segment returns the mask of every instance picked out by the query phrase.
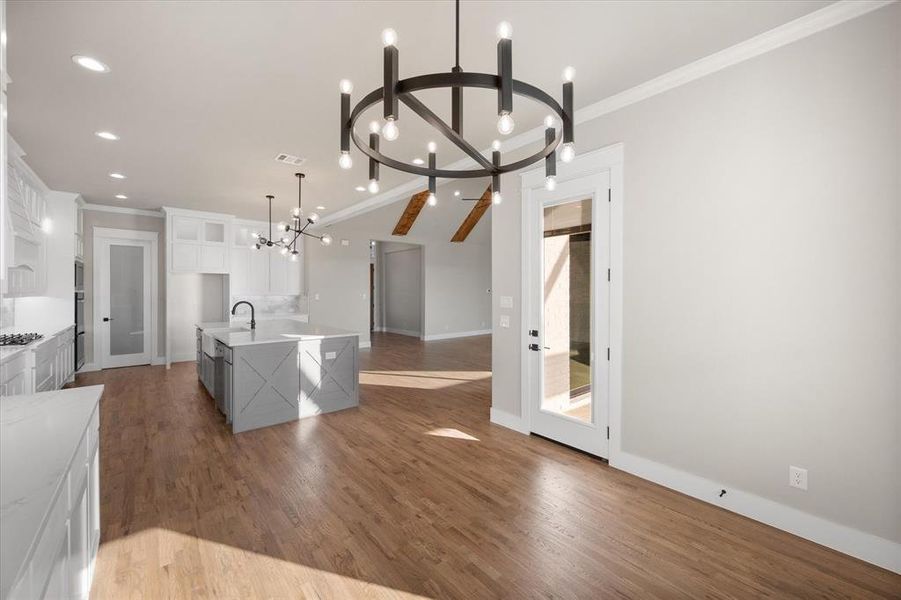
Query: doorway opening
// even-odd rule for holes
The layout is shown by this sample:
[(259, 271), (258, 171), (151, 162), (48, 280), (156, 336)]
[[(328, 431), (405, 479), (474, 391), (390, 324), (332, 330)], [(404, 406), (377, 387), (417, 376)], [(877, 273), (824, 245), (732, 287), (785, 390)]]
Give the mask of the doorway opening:
[(424, 329), (424, 296), (423, 249), (421, 245), (373, 240), (370, 243), (370, 331), (392, 333), (422, 338)]

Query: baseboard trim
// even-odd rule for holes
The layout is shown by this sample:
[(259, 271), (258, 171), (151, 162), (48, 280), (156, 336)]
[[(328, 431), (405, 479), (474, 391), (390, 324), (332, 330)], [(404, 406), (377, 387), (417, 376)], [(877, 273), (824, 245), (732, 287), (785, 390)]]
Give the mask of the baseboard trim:
[(491, 407), (490, 410), (490, 422), (518, 432), (527, 435), (529, 434), (529, 429), (523, 418), (517, 415)]
[(419, 338), (421, 334), (417, 331), (398, 329), (385, 327), (380, 329), (383, 332), (414, 337)]
[(486, 335), (492, 334), (492, 329), (485, 329), (483, 330), (443, 333), (441, 334), (429, 334), (422, 337), (423, 341), (434, 341), (457, 338)]
[(371, 342), (367, 341), (360, 341), (359, 344), (359, 348), (362, 349), (367, 349), (371, 348)]
[(92, 362), (93, 363), (85, 363), (82, 368), (76, 371), (76, 373), (83, 373), (99, 371), (101, 369), (96, 364)]
[[(170, 363), (183, 362), (196, 362), (197, 358), (196, 352), (177, 355), (172, 355), (169, 361)], [(165, 359), (164, 359), (162, 364), (165, 364)]]
[(164, 365), (166, 364), (166, 360), (165, 356), (159, 356), (157, 357), (152, 359), (151, 364), (155, 366)]
[[(901, 544), (843, 525), (828, 520), (762, 497), (626, 452), (620, 452), (611, 458), (611, 466), (655, 483), (779, 529), (897, 573), (901, 573)], [(727, 489), (727, 494), (720, 499), (719, 494), (721, 489)], [(496, 422), (493, 408), (491, 422)]]

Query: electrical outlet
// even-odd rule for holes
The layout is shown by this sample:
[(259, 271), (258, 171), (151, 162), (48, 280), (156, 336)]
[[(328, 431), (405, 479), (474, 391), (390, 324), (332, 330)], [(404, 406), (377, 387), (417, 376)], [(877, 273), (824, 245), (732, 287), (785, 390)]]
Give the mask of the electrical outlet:
[(501, 315), (500, 318), (500, 326), (505, 328), (509, 328), (510, 326), (510, 319), (508, 315)]
[(790, 466), (790, 470), (789, 485), (806, 491), (808, 488), (808, 470), (794, 466)]

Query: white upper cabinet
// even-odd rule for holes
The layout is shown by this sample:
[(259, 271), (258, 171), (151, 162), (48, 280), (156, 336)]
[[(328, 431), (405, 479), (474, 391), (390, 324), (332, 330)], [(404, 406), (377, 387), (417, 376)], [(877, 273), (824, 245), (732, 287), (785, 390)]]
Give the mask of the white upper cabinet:
[(167, 218), (167, 238), (169, 242), (169, 268), (170, 272), (191, 273), (229, 273), (231, 248), (228, 243), (233, 217), (226, 215), (168, 208), (164, 208)]
[(4, 209), (4, 229), (3, 234), (6, 292), (8, 296), (35, 296), (42, 295), (46, 288), (46, 258), (45, 235), (42, 229), (45, 214), (46, 202), (42, 186), (20, 159), (12, 157), (7, 166), (7, 191)]
[(277, 249), (269, 248), (253, 249), (255, 238), (251, 235), (256, 231), (265, 231), (269, 224), (259, 222), (235, 221), (233, 227), (232, 265), (230, 276), (230, 287), (232, 295), (297, 295), (301, 293), (301, 261), (294, 262), (279, 253)]

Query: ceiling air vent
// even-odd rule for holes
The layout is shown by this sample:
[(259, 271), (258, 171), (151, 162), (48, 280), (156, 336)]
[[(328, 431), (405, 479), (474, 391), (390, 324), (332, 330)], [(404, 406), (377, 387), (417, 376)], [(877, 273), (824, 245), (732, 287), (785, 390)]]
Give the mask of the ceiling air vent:
[(281, 153), (276, 156), (275, 159), (276, 161), (295, 166), (299, 166), (303, 164), (306, 160), (306, 159), (292, 155)]

